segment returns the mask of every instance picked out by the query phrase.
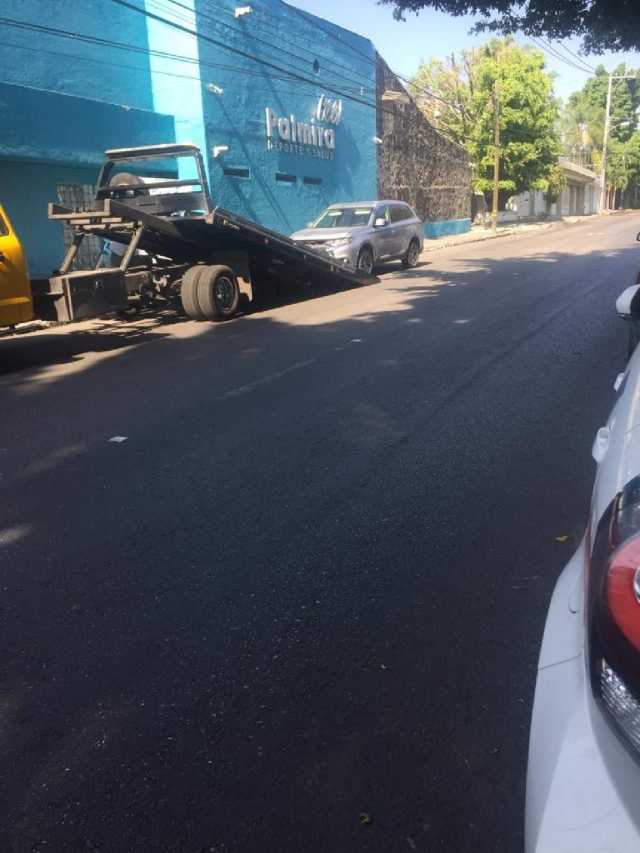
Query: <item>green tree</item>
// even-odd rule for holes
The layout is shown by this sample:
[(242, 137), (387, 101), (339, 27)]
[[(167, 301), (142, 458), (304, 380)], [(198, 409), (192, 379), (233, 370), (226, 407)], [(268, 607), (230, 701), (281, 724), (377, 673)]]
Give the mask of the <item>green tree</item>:
[(533, 36), (545, 35), (552, 39), (561, 39), (577, 35), (583, 37), (583, 47), (588, 52), (601, 53), (605, 50), (631, 51), (640, 50), (640, 4), (635, 0), (379, 0), (384, 4), (394, 6), (394, 17), (402, 21), (406, 13), (431, 8), (457, 16), (470, 14), (482, 17), (475, 27), (476, 31), (488, 30), (505, 34), (510, 34), (520, 31)]
[(546, 178), (542, 181), (539, 187), (543, 192), (547, 206), (548, 213), (550, 206), (558, 201), (567, 183), (566, 171), (560, 165), (556, 164), (550, 167)]
[[(616, 193), (620, 195), (619, 203), (637, 204), (637, 188), (640, 177), (635, 170), (635, 154), (639, 139), (637, 113), (640, 106), (640, 87), (639, 72), (629, 71), (623, 63), (613, 72), (616, 77), (632, 75), (629, 79), (613, 80), (610, 115), (610, 128), (607, 157), (607, 206), (615, 206)], [(602, 169), (602, 152), (604, 137), (606, 102), (609, 76), (601, 64), (596, 70), (596, 75), (588, 79), (582, 89), (570, 95), (564, 111), (563, 124), (565, 151), (574, 161), (591, 168), (599, 174)]]
[(441, 132), (465, 146), (475, 164), (476, 190), (489, 195), (493, 187), (495, 96), (498, 81), (501, 155), (499, 188), (502, 202), (509, 196), (530, 189), (548, 190), (561, 149), (558, 122), (559, 105), (552, 92), (552, 77), (545, 72), (544, 53), (528, 48), (522, 48), (509, 38), (502, 40), (494, 38), (481, 49), (462, 52), (459, 57), (452, 56), (443, 61), (433, 60), (422, 65), (413, 79), (410, 90), (425, 114)]

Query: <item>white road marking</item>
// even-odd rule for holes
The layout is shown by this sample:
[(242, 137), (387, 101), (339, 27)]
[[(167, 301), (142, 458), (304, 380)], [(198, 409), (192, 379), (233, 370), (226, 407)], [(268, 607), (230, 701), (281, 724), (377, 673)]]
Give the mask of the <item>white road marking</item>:
[(299, 370), (316, 362), (316, 359), (309, 359), (295, 364), (288, 368), (268, 375), (251, 383), (238, 387), (227, 392), (219, 399), (226, 399), (241, 396), (262, 385), (269, 384), (277, 380), (294, 371)]
[(120, 443), (124, 442), (124, 441), (128, 440), (128, 437), (122, 436), (117, 435), (109, 439), (109, 442)]

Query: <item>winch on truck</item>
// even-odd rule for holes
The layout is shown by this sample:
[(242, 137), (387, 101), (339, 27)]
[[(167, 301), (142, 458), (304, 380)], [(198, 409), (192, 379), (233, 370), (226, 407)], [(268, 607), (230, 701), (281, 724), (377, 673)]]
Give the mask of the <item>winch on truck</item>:
[[(30, 280), (30, 289), (23, 257), (21, 266), (15, 259), (15, 238), (4, 216), (5, 231), (12, 234), (12, 254), (3, 248), (3, 233), (0, 229), (0, 289), (6, 279), (15, 290), (22, 281), (15, 299), (0, 291), (0, 325), (14, 325), (32, 319), (65, 322), (125, 311), (136, 306), (162, 305), (179, 298), (186, 314), (193, 320), (225, 320), (235, 315), (243, 300), (252, 300), (254, 287), (319, 280), (347, 283), (374, 283), (377, 279), (337, 263), (322, 253), (298, 246), (292, 240), (212, 204), (201, 153), (196, 145), (183, 143), (121, 149), (106, 151), (92, 204), (78, 209), (52, 203), (48, 206), (48, 218), (70, 226), (74, 238), (60, 267), (51, 277)], [(106, 267), (103, 254), (93, 269), (74, 269), (74, 261), (86, 236), (95, 235), (119, 248), (122, 254), (112, 251)]]

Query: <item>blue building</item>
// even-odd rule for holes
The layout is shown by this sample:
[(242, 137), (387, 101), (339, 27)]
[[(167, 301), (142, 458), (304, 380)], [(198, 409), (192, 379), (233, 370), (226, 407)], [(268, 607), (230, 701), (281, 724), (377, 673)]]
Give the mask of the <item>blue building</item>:
[[(11, 11), (11, 23), (0, 23), (0, 101), (3, 107), (3, 132), (0, 138), (0, 198), (24, 243), (32, 275), (45, 275), (59, 265), (64, 248), (60, 226), (46, 220), (46, 202), (88, 203), (105, 149), (177, 141), (197, 142), (204, 153), (214, 202), (285, 234), (300, 228), (330, 202), (376, 198), (380, 192), (411, 202), (423, 218), (433, 220), (432, 206), (444, 230), (467, 228), (471, 178), (465, 152), (435, 133), (412, 104), (384, 101), (385, 89), (403, 90), (368, 40), (276, 0), (258, 0), (244, 7), (236, 0), (94, 0), (79, 4), (63, 0), (25, 0)], [(429, 200), (433, 163), (445, 164), (449, 178), (459, 168), (457, 203)], [(406, 140), (423, 140), (427, 131), (429, 151)]]

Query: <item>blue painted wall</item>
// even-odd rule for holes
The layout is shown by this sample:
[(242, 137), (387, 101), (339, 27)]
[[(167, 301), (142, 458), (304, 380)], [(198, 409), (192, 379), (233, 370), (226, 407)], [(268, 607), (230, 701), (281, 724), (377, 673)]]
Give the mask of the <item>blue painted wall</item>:
[(0, 105), (3, 117), (0, 141), (0, 192), (2, 202), (22, 241), (32, 277), (46, 275), (61, 264), (63, 252), (62, 230), (60, 224), (48, 221), (46, 204), (58, 201), (57, 187), (59, 183), (95, 184), (105, 148), (128, 146), (133, 139), (139, 144), (148, 144), (174, 136), (174, 118), (143, 111), (35, 89), (0, 83)]
[[(10, 16), (18, 25), (0, 24), (0, 108), (3, 114), (0, 136), (0, 197), (25, 247), (31, 275), (47, 275), (60, 264), (63, 253), (62, 226), (47, 220), (47, 202), (58, 201), (58, 183), (94, 184), (106, 148), (175, 141), (174, 117), (155, 113), (146, 19), (139, 11), (126, 9), (106, 0), (23, 0), (11, 4)], [(142, 10), (143, 0), (132, 0)]]
[(467, 219), (451, 220), (437, 222), (425, 222), (423, 225), (423, 232), (426, 239), (438, 239), (444, 237), (465, 233), (471, 230), (471, 218)]
[(2, 117), (2, 132), (0, 136), (0, 156), (46, 163), (99, 166), (104, 158), (104, 151), (109, 148), (124, 147), (133, 144), (151, 144), (162, 140), (174, 141), (174, 121), (173, 117), (91, 100), (25, 87), (0, 83), (0, 106)]
[(59, 223), (49, 221), (47, 217), (47, 206), (49, 202), (57, 202), (57, 183), (84, 184), (94, 184), (97, 176), (97, 168), (75, 168), (67, 166), (58, 166), (54, 168), (47, 164), (10, 160), (0, 160), (0, 191), (5, 209), (26, 253), (30, 276), (35, 277), (50, 275), (61, 264), (64, 254), (62, 227)]
[[(252, 13), (235, 19), (236, 0), (220, 0), (214, 13), (210, 2), (194, 0), (198, 30), (217, 45), (200, 37), (198, 47), (201, 64), (203, 115), (212, 197), (217, 203), (276, 230), (289, 233), (302, 227), (328, 204), (336, 201), (376, 198), (376, 168), (375, 49), (370, 41), (288, 6), (280, 0), (257, 0), (251, 3)], [(342, 116), (337, 127), (325, 122), (318, 123), (335, 131), (335, 150), (321, 149), (325, 154), (333, 154), (333, 159), (314, 158), (312, 145), (295, 146), (294, 153), (268, 148), (265, 109), (271, 108), (279, 118), (295, 115), (297, 122), (309, 123), (321, 95), (343, 100)], [(226, 169), (248, 169), (249, 177), (232, 177), (224, 173)], [(285, 79), (282, 72), (257, 60), (285, 69), (303, 79)], [(294, 184), (276, 180), (277, 173), (294, 177)], [(215, 146), (229, 147), (216, 158), (212, 153)], [(321, 184), (305, 184), (305, 177)], [(214, 86), (222, 90), (221, 94), (210, 90)]]
[[(207, 147), (203, 114), (203, 98), (204, 94), (197, 33), (197, 19), (195, 9), (195, 0), (180, 0), (179, 5), (163, 4), (160, 8), (155, 0), (145, 0), (144, 8), (152, 17), (147, 17), (148, 39), (150, 54), (150, 78), (154, 110), (174, 116), (176, 141), (196, 143), (204, 153)], [(180, 177), (189, 177), (187, 162), (178, 160)]]
[[(26, 28), (0, 23), (0, 81), (113, 104), (123, 104), (140, 110), (153, 110), (146, 18), (139, 13), (105, 0), (21, 0), (3, 4), (3, 16), (23, 24)], [(95, 39), (132, 46), (136, 50), (115, 48), (112, 44), (97, 44)], [(34, 26), (57, 31), (48, 33), (27, 28)], [(142, 9), (142, 0), (129, 0)], [(76, 34), (75, 38), (65, 37), (64, 32)]]

